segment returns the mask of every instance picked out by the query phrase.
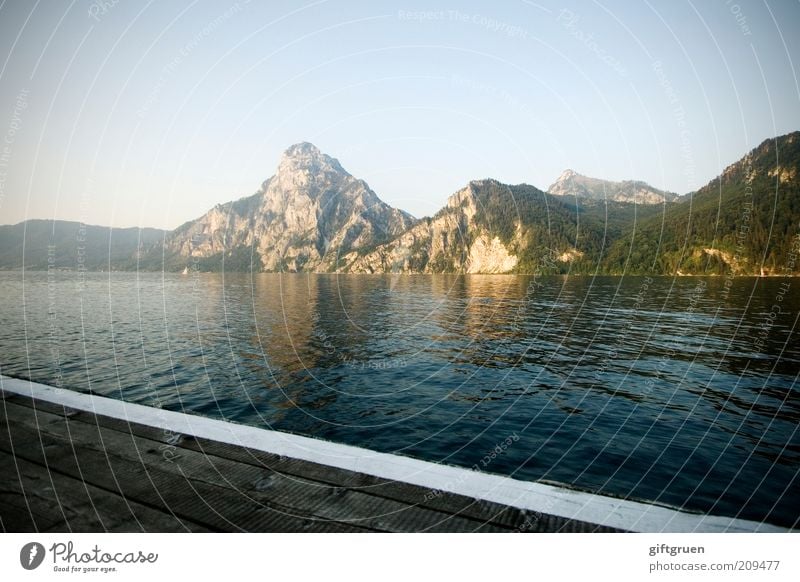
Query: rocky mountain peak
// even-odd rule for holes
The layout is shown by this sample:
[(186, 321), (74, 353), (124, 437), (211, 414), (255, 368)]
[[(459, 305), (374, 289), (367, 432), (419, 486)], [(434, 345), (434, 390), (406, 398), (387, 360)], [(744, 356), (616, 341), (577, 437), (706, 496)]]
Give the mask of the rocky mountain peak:
[(310, 155), (321, 155), (321, 151), (313, 144), (305, 141), (294, 144), (290, 146), (285, 150), (284, 155), (289, 156), (309, 154)]
[(350, 177), (350, 174), (343, 169), (338, 160), (323, 153), (314, 145), (308, 142), (301, 142), (287, 148), (281, 158), (276, 174), (277, 181), (285, 186), (305, 187), (315, 183), (329, 183), (340, 180), (345, 177)]
[(449, 196), (446, 202), (446, 208), (457, 208), (461, 206), (465, 203), (471, 202), (475, 193), (474, 183), (470, 182), (467, 186), (461, 189)]
[(560, 196), (568, 196), (599, 201), (610, 201), (643, 204), (659, 204), (672, 201), (678, 198), (677, 194), (657, 189), (642, 181), (628, 180), (618, 182), (588, 177), (580, 174), (570, 169), (565, 169), (553, 184), (546, 190), (550, 194)]
[(448, 197), (446, 204), (446, 208), (457, 208), (466, 206), (476, 206), (475, 198), (480, 190), (490, 184), (500, 184), (496, 180), (488, 178), (486, 179), (472, 180), (463, 188)]
[(571, 169), (565, 169), (560, 175), (556, 182), (556, 183), (568, 181), (581, 175)]
[(344, 170), (337, 160), (323, 153), (311, 143), (302, 142), (285, 149), (275, 175), (263, 183), (261, 190), (252, 196), (212, 209), (203, 216), (184, 225), (171, 236), (167, 246), (181, 260), (189, 256), (211, 262), (227, 257), (228, 262), (257, 256), (256, 266), (260, 271), (330, 271), (336, 269), (341, 256), (359, 249), (378, 245), (408, 229), (415, 222), (411, 216), (382, 202), (363, 180), (359, 180)]

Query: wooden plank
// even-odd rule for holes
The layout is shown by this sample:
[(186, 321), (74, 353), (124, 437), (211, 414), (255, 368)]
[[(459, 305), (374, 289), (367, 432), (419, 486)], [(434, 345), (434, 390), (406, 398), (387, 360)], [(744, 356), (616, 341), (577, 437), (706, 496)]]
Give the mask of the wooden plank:
[(523, 512), (515, 508), (448, 493), (436, 494), (422, 487), (353, 472), (333, 469), (327, 466), (283, 457), (232, 445), (184, 435), (178, 435), (153, 427), (131, 423), (118, 419), (95, 415), (89, 412), (75, 410), (17, 395), (11, 402), (55, 414), (67, 415), (74, 419), (154, 440), (170, 447), (179, 444), (181, 448), (187, 448), (209, 455), (230, 459), (311, 480), (351, 489), (405, 503), (414, 507), (422, 507), (487, 523), (510, 530), (517, 528), (524, 522)]
[(5, 452), (0, 452), (0, 472), (4, 477), (0, 486), (0, 502), (7, 507), (15, 507), (18, 511), (0, 511), (7, 531), (43, 531), (59, 524), (65, 524), (62, 510), (58, 503), (43, 504), (34, 493), (38, 481), (42, 483), (41, 474), (41, 468), (32, 474), (18, 471), (18, 467), (24, 467), (25, 462)]
[(230, 459), (311, 480), (356, 490), (369, 494), (401, 502), (413, 507), (421, 507), (490, 524), (501, 529), (514, 530), (520, 527), (525, 520), (524, 512), (516, 508), (449, 493), (436, 493), (419, 486), (385, 479), (360, 473), (335, 469), (325, 465), (284, 457), (261, 451), (186, 435), (175, 435), (157, 428), (131, 423), (121, 420), (82, 413), (74, 417), (91, 423), (95, 421), (102, 426), (136, 434), (165, 444), (170, 443), (208, 455)]
[[(15, 448), (16, 456), (94, 485), (99, 488), (202, 525), (208, 529), (226, 531), (245, 531), (250, 528), (261, 531), (364, 531), (347, 524), (319, 524), (330, 520), (321, 519), (311, 515), (299, 515), (291, 508), (269, 505), (260, 500), (256, 504), (251, 498), (243, 499), (240, 491), (188, 478), (180, 473), (168, 473), (161, 467), (150, 466), (140, 461), (133, 461), (119, 454), (131, 442), (123, 443), (119, 434), (104, 435), (106, 442), (114, 441), (113, 446), (108, 446), (100, 451), (74, 442), (68, 434), (59, 435), (52, 432), (54, 424), (41, 421), (41, 412), (35, 417), (40, 427), (23, 425), (16, 421), (4, 420), (0, 432), (11, 435), (13, 442), (35, 443), (40, 439), (41, 445)], [(11, 452), (8, 439), (0, 439), (0, 449)]]
[(13, 480), (11, 475), (7, 475), (0, 492), (0, 529), (4, 532), (32, 532), (47, 531), (52, 527), (64, 522), (60, 518), (60, 514), (43, 508), (35, 503), (31, 503), (13, 486), (21, 481), (17, 475), (13, 475)]
[(9, 392), (2, 392), (6, 394), (5, 401), (11, 404), (15, 404), (62, 416), (73, 416), (82, 412), (82, 411), (59, 404), (53, 403), (47, 401)]
[(304, 478), (360, 491), (404, 503), (411, 506), (427, 508), (467, 518), (490, 525), (492, 530), (496, 527), (513, 532), (568, 532), (591, 531), (611, 533), (621, 531), (613, 528), (550, 515), (546, 516), (517, 508), (447, 492), (435, 492), (420, 486), (381, 478), (366, 474), (347, 471), (333, 470), (327, 466), (219, 442), (185, 436), (181, 441), (181, 447), (200, 451), (206, 454), (233, 459)]
[[(418, 486), (339, 469), (228, 444), (171, 433), (158, 428), (136, 424), (15, 395), (6, 399), (7, 419), (56, 436), (69, 434), (70, 442), (106, 456), (126, 451), (125, 459), (137, 465), (146, 476), (154, 467), (174, 475), (178, 466), (182, 478), (229, 490), (237, 502), (266, 505), (287, 515), (312, 520), (314, 528), (330, 521), (360, 525), (365, 528), (395, 531), (518, 531), (522, 532), (557, 531), (617, 531), (610, 528), (524, 510), (454, 494), (434, 492)], [(175, 456), (170, 464), (164, 462), (164, 451)], [(261, 514), (256, 520), (270, 520)], [(252, 514), (245, 522), (252, 522)], [(313, 527), (305, 522), (303, 527)]]
[[(0, 454), (0, 473), (7, 475), (15, 474), (18, 478), (15, 482), (7, 483), (1, 492), (6, 504), (27, 505), (37, 517), (36, 521), (26, 520), (18, 514), (9, 513), (3, 520), (10, 527), (15, 523), (14, 531), (61, 531), (82, 532), (105, 531), (109, 532), (132, 531), (183, 532), (207, 531), (197, 525), (176, 519), (162, 512), (146, 507), (80, 481), (19, 458), (14, 458), (7, 454)], [(37, 519), (41, 515), (50, 516), (49, 520)]]
[(265, 470), (254, 465), (246, 464), (180, 447), (168, 450), (175, 457), (168, 461), (164, 460), (162, 451), (155, 448), (155, 442), (132, 434), (108, 430), (72, 419), (66, 421), (62, 418), (22, 407), (10, 408), (15, 422), (21, 422), (31, 429), (57, 436), (65, 431), (58, 424), (67, 422), (70, 442), (80, 450), (90, 449), (102, 454), (124, 455), (129, 460), (149, 468), (154, 466), (190, 479), (232, 489), (231, 495), (246, 497), (245, 501), (253, 503), (267, 502), (304, 515), (310, 514), (330, 520), (395, 531), (474, 531), (479, 528), (501, 531), (500, 527), (438, 511), (417, 507), (354, 490)]
[[(91, 481), (99, 487), (202, 524), (211, 529), (227, 531), (240, 531), (245, 529), (238, 524), (245, 518), (252, 520), (256, 518), (277, 531), (313, 530), (313, 523), (288, 514), (285, 510), (266, 507), (253, 508), (253, 503), (242, 504), (238, 502), (237, 495), (231, 490), (212, 486), (202, 482), (191, 482), (186, 478), (167, 474), (160, 470), (137, 463), (132, 463), (123, 458), (80, 447), (72, 453), (72, 444), (50, 434), (42, 434), (43, 447), (22, 454), (27, 457), (41, 456), (40, 462), (46, 462), (51, 466), (74, 477)], [(18, 436), (24, 436), (25, 432), (14, 426), (11, 431)]]
[(6, 501), (4, 496), (0, 496), (0, 532), (7, 533), (29, 533), (50, 531), (48, 530), (60, 522), (51, 516), (34, 514), (27, 509), (23, 500), (18, 497), (16, 499), (12, 498)]

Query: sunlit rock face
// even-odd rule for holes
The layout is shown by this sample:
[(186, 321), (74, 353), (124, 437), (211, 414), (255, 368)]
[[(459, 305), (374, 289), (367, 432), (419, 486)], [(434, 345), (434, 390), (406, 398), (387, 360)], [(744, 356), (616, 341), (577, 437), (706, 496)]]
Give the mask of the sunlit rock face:
[(368, 246), (374, 246), (391, 239), (408, 229), (415, 222), (411, 216), (382, 202), (363, 180), (357, 179), (344, 170), (337, 160), (326, 155), (310, 143), (301, 143), (290, 147), (284, 152), (275, 175), (264, 182), (260, 190), (252, 196), (215, 207), (201, 217), (178, 228), (167, 240), (167, 250), (187, 259), (219, 257), (238, 252), (249, 253), (255, 270), (278, 271), (336, 271), (343, 255)]
[(486, 188), (502, 186), (494, 180), (480, 180), (473, 182), (450, 196), (444, 208), (431, 218), (424, 218), (402, 235), (366, 254), (352, 253), (345, 257), (343, 268), (350, 272), (409, 272), (428, 273), (451, 272), (474, 273), (509, 273), (517, 266), (517, 258), (497, 236), (476, 220), (480, 204), (479, 197)]

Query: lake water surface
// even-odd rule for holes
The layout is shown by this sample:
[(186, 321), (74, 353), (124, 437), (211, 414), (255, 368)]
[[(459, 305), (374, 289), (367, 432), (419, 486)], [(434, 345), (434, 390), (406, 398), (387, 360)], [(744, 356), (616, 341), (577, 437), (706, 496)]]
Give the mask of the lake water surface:
[(593, 491), (790, 526), (800, 519), (800, 408), (798, 318), (800, 311), (800, 279), (778, 279), (409, 275), (402, 276), (28, 272), (0, 272), (0, 372), (84, 392), (263, 427), (530, 480), (554, 481)]

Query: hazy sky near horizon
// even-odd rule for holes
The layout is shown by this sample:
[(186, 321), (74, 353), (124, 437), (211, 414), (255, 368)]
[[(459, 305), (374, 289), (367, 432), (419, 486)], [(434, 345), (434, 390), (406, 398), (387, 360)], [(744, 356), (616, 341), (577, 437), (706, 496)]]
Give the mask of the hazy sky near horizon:
[(200, 215), (214, 205), (254, 193), (275, 170), (282, 151), (295, 142), (310, 141), (339, 160), (350, 173), (366, 180), (383, 200), (419, 216), (434, 213), (452, 193), (472, 179), (492, 177), (507, 183), (529, 183), (545, 190), (566, 167), (590, 176), (617, 180), (635, 178), (681, 194), (701, 187), (762, 140), (800, 129), (800, 2), (729, 1), (565, 2), (482, 2), (228, 1), (135, 2), (127, 0), (5, 1), (0, 5), (0, 225), (32, 218), (55, 218), (95, 224), (171, 228)]

